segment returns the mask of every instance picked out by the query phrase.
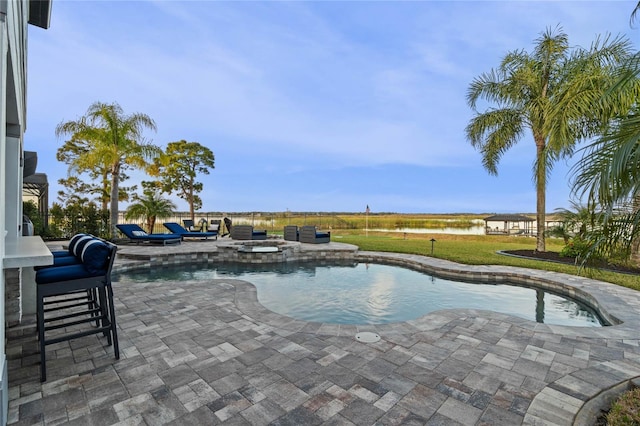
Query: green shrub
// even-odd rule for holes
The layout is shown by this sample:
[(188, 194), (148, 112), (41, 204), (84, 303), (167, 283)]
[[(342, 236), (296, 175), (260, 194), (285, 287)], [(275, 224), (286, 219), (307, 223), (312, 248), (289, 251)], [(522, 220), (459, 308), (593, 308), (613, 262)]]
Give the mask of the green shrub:
[(612, 426), (635, 426), (640, 425), (640, 388), (636, 388), (632, 390), (624, 393), (614, 402), (607, 416), (607, 425)]
[(574, 237), (568, 244), (566, 244), (559, 254), (562, 256), (567, 257), (579, 258), (584, 256), (588, 251), (591, 245), (590, 242), (587, 241), (578, 237)]

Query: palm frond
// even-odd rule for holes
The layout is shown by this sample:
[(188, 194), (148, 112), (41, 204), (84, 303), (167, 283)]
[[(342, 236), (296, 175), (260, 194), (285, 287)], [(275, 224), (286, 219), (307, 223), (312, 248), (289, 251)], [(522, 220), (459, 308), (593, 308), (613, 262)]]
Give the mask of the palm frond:
[(522, 137), (524, 129), (522, 119), (522, 115), (519, 111), (511, 109), (502, 109), (498, 110), (492, 110), (473, 118), (468, 125), (466, 129), (467, 138), (471, 141), (472, 145), (482, 153), (483, 166), (488, 170), (490, 174), (497, 174), (497, 165), (502, 155), (506, 152)]

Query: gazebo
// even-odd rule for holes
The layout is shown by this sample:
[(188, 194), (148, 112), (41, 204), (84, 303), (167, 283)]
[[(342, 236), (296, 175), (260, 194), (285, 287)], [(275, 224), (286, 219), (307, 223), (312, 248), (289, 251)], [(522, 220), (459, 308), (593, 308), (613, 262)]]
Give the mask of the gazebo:
[(485, 235), (525, 235), (532, 236), (536, 234), (534, 227), (535, 219), (524, 215), (514, 214), (503, 214), (490, 216), (484, 219), (485, 223)]

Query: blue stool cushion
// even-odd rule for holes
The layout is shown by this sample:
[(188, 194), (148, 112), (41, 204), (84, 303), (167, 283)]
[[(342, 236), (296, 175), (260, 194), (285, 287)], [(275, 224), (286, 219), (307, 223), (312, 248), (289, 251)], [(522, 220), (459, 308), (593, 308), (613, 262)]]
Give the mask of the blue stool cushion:
[(75, 256), (70, 251), (66, 250), (63, 250), (59, 251), (52, 251), (52, 256), (53, 254), (54, 259), (60, 257), (66, 257)]
[(110, 250), (109, 246), (103, 242), (97, 239), (93, 239), (87, 242), (82, 249), (80, 258), (87, 270), (91, 273), (104, 273), (106, 269)]
[(53, 265), (49, 265), (48, 267), (53, 266), (55, 267), (60, 266), (66, 266), (78, 264), (81, 264), (81, 262), (77, 257), (73, 256), (65, 256), (63, 257), (54, 257), (54, 261)]
[(75, 256), (70, 255), (64, 256), (55, 256), (54, 254), (53, 262), (54, 263), (50, 265), (36, 266), (33, 268), (37, 271), (38, 270), (55, 267), (73, 265), (77, 264), (81, 264), (81, 261)]
[[(66, 281), (102, 275), (99, 273), (92, 273), (85, 268), (82, 264), (64, 266), (47, 268), (36, 271), (36, 284), (45, 284), (62, 281)], [(99, 271), (103, 273), (105, 271)]]

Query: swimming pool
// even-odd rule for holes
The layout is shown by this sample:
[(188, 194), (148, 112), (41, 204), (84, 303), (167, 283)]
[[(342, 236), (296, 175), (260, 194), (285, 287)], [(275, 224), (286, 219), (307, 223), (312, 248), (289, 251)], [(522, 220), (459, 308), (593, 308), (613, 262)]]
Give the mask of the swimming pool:
[(274, 312), (301, 320), (340, 324), (381, 324), (411, 320), (441, 309), (482, 309), (512, 315), (541, 323), (573, 326), (596, 327), (604, 325), (593, 309), (573, 299), (543, 290), (508, 284), (472, 283), (449, 280), (398, 266), (368, 263), (335, 264), (325, 265), (312, 263), (240, 264), (223, 263), (215, 266), (199, 267), (186, 266), (142, 272), (119, 273), (114, 276), (114, 284), (141, 281), (177, 281), (233, 278), (245, 280), (256, 286), (258, 300), (264, 306)]

